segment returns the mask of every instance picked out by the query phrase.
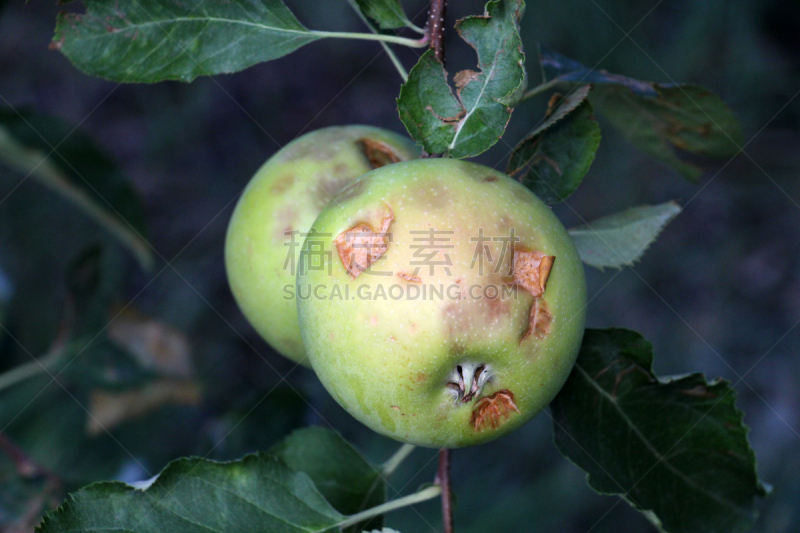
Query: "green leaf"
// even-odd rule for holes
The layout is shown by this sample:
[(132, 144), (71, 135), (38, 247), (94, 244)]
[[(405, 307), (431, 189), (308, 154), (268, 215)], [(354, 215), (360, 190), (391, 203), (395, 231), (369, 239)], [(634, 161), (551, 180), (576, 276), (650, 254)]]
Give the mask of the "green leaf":
[(685, 178), (695, 182), (702, 176), (702, 168), (682, 160), (675, 154), (675, 149), (691, 153), (715, 158), (732, 157), (738, 152), (743, 143), (743, 133), (739, 122), (733, 113), (718, 96), (706, 89), (695, 85), (668, 85), (652, 84), (658, 95), (651, 97), (638, 95), (620, 86), (608, 86), (597, 91), (593, 99), (599, 111), (637, 147), (675, 170)]
[(552, 204), (562, 201), (575, 192), (592, 164), (601, 138), (600, 129), (594, 116), (591, 104), (586, 100), (591, 86), (586, 85), (565, 96), (557, 95), (551, 100), (544, 122), (514, 148), (506, 172), (520, 181), (547, 203)]
[(411, 137), (420, 144), (430, 153), (445, 153), (454, 135), (454, 124), (465, 112), (453, 94), (447, 82), (447, 75), (441, 64), (436, 58), (433, 50), (428, 50), (410, 71), (408, 80), (401, 88), (398, 104), (401, 119), (405, 125)]
[(638, 333), (622, 329), (595, 330), (587, 329), (575, 368), (552, 405), (556, 443), (562, 453), (587, 472), (589, 485), (600, 493), (621, 495), (663, 530), (672, 533), (733, 533), (747, 531), (756, 520), (755, 498), (766, 496), (766, 490), (757, 478), (754, 453), (749, 445), (742, 412), (735, 407), (735, 391), (725, 380), (708, 383), (700, 373), (669, 380), (660, 380), (652, 373), (653, 347)]
[(143, 268), (150, 269), (154, 262), (149, 246), (142, 236), (145, 230), (143, 209), (135, 192), (125, 177), (108, 157), (99, 150), (85, 133), (53, 117), (29, 113), (22, 113), (0, 110), (0, 164), (32, 178), (69, 201), (111, 234), (134, 255)]
[(552, 126), (576, 110), (588, 97), (592, 87), (588, 84), (577, 88), (566, 95), (555, 93), (548, 103), (548, 108), (546, 112), (545, 117), (535, 129), (527, 136), (529, 138), (543, 133)]
[(4, 428), (3, 433), (13, 440), (26, 455), (56, 475), (69, 487), (113, 476), (124, 459), (129, 458), (116, 442), (106, 435), (91, 437), (86, 432), (87, 415), (86, 408), (89, 404), (89, 394), (83, 390), (72, 388), (61, 378), (58, 383), (53, 382), (50, 375), (41, 374), (0, 392), (0, 427)]
[(56, 511), (48, 514), (36, 531), (43, 533), (70, 531), (74, 532), (121, 531), (133, 532), (180, 531), (184, 533), (215, 531), (319, 532), (328, 530), (342, 521), (343, 517), (326, 501), (306, 474), (293, 472), (278, 458), (264, 454), (253, 454), (235, 462), (222, 463), (196, 458), (179, 459), (169, 464), (145, 491), (119, 482), (106, 482), (93, 484), (75, 493)]
[[(340, 436), (332, 431), (319, 427), (310, 427), (296, 431), (270, 451), (283, 460), (293, 470), (305, 472), (314, 482), (319, 490), (337, 511), (348, 516), (372, 507), (378, 506), (386, 501), (386, 487), (379, 467), (371, 464), (346, 441)], [(381, 527), (379, 516), (360, 527), (354, 526), (352, 531), (361, 531), (364, 526)]]
[[(42, 533), (69, 531), (73, 532), (122, 531), (133, 533), (172, 531), (188, 532), (215, 531), (323, 532), (328, 533), (348, 528), (390, 511), (439, 497), (442, 492), (440, 486), (430, 486), (417, 492), (349, 516), (342, 515), (327, 502), (307, 473), (292, 471), (281, 458), (258, 452), (233, 462), (222, 463), (200, 458), (187, 458), (173, 461), (155, 478), (129, 485), (117, 482), (95, 483), (76, 492), (57, 510), (48, 514), (36, 531)], [(318, 483), (324, 478), (327, 468), (312, 458), (311, 466)], [(302, 454), (321, 455), (318, 451), (306, 449), (296, 455), (302, 464), (309, 464)], [(336, 451), (328, 447), (332, 441), (323, 438), (317, 441), (329, 452)], [(331, 462), (341, 459), (334, 454), (326, 459)], [(302, 447), (312, 440), (298, 443)]]
[(589, 69), (580, 63), (540, 46), (540, 60), (545, 81), (572, 84), (593, 84), (595, 88), (591, 97), (598, 111), (625, 134), (635, 146), (672, 168), (690, 181), (698, 181), (702, 174), (701, 168), (678, 157), (675, 150), (716, 158), (733, 157), (743, 143), (743, 131), (737, 118), (719, 97), (707, 89), (691, 84), (662, 84), (638, 80), (598, 69)]
[(674, 202), (669, 202), (653, 206), (644, 205), (632, 208), (594, 221), (586, 225), (569, 230), (582, 261), (601, 270), (606, 267), (617, 268), (632, 264), (639, 259), (665, 226), (680, 212), (680, 207)]
[(519, 22), (524, 10), (524, 2), (520, 0), (494, 0), (487, 3), (485, 15), (468, 17), (457, 22), (456, 27), (463, 39), (476, 49), (480, 71), (464, 70), (455, 75), (456, 94), (452, 92), (447, 82), (447, 72), (430, 51), (423, 55), (409, 74), (409, 80), (402, 86), (398, 102), (400, 116), (411, 136), (430, 153), (447, 154), (458, 159), (478, 155), (496, 143), (502, 135), (510, 118), (512, 110), (524, 92), (526, 81), (522, 44), (519, 33)]
[(258, 63), (281, 57), (324, 36), (306, 29), (281, 0), (261, 0), (254, 2), (246, 0), (183, 2), (175, 0), (155, 0), (148, 2), (119, 2), (115, 0), (84, 0), (86, 14), (63, 13), (58, 18), (54, 41), (69, 60), (86, 73), (124, 83), (172, 80), (190, 81), (199, 76), (236, 72)]
[(412, 26), (404, 12), (399, 0), (356, 0), (359, 9), (368, 17), (374, 21), (382, 29), (392, 29)]

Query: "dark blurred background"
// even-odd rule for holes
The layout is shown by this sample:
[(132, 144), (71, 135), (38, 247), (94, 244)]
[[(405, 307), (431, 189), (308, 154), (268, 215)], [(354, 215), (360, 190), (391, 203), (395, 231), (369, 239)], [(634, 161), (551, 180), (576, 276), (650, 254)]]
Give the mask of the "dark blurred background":
[[(82, 127), (127, 176), (143, 203), (149, 240), (159, 257), (154, 271), (145, 273), (76, 209), (34, 181), (0, 168), (0, 271), (0, 322), (13, 337), (0, 332), (0, 370), (7, 370), (46, 353), (56, 338), (80, 258), (100, 244), (100, 261), (118, 281), (117, 304), (134, 303), (120, 319), (136, 334), (157, 331), (160, 351), (192, 385), (113, 419), (100, 396), (66, 379), (62, 388), (40, 375), (0, 394), (0, 429), (23, 454), (52, 471), (43, 478), (20, 480), (20, 467), (0, 451), (0, 531), (27, 531), (40, 509), (63, 497), (63, 492), (97, 479), (144, 480), (172, 458), (193, 453), (227, 460), (272, 445), (297, 426), (320, 424), (334, 427), (376, 461), (383, 461), (398, 445), (361, 427), (332, 401), (309, 369), (297, 368), (273, 352), (244, 320), (227, 288), (222, 255), (226, 224), (239, 193), (257, 168), (279, 148), (304, 132), (330, 125), (364, 123), (403, 132), (394, 104), (401, 80), (378, 44), (327, 40), (237, 74), (199, 79), (191, 84), (121, 85), (85, 76), (49, 45), (58, 11), (81, 6), (54, 6), (52, 1), (0, 0), (0, 108), (29, 109)], [(603, 139), (593, 167), (577, 194), (554, 209), (568, 227), (636, 205), (676, 200), (685, 208), (634, 268), (601, 272), (588, 268), (590, 327), (624, 326), (642, 332), (654, 345), (658, 375), (700, 372), (734, 382), (763, 479), (774, 486), (774, 495), (763, 503), (755, 532), (800, 532), (800, 327), (800, 56), (800, 3), (795, 0), (564, 0), (557, 2), (530, 0), (523, 23), (531, 86), (539, 82), (536, 41), (586, 64), (646, 80), (700, 83), (720, 94), (742, 120), (747, 145), (733, 161), (703, 162), (707, 171), (699, 184), (691, 184), (634, 148), (603, 122)], [(511, 436), (453, 454), (459, 532), (514, 531), (656, 531), (647, 521), (615, 497), (598, 496), (587, 487), (582, 473), (554, 449), (550, 416), (545, 413)], [(287, 3), (307, 26), (316, 29), (360, 31), (359, 22), (344, 0), (293, 0)], [(542, 116), (547, 94), (517, 108), (505, 138), (477, 161), (503, 170), (510, 147)], [(407, 492), (433, 479), (437, 452), (419, 448), (392, 481), (393, 489)], [(437, 531), (441, 526), (436, 501), (389, 515), (386, 524), (405, 532)], [(474, 52), (451, 31), (448, 35), (448, 70), (474, 67)], [(482, 1), (451, 2), (449, 20), (483, 11)], [(87, 410), (111, 416), (110, 433), (94, 431)], [(422, 26), (426, 2), (405, 0), (406, 11)], [(409, 69), (417, 52), (398, 50)]]

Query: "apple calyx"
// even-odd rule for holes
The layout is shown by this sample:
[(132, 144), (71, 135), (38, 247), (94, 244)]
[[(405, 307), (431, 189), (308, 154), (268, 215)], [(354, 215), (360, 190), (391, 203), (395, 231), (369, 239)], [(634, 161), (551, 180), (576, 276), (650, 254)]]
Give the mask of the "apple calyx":
[(394, 217), (392, 209), (387, 205), (388, 213), (382, 220), (380, 229), (376, 233), (368, 223), (361, 223), (341, 233), (334, 241), (341, 261), (351, 279), (355, 279), (364, 271), (382, 256), (388, 249), (387, 232)]
[(492, 377), (491, 367), (485, 364), (473, 363), (463, 363), (456, 366), (450, 376), (446, 386), (453, 394), (455, 398), (455, 404), (462, 403), (467, 403), (480, 395), (484, 386)]

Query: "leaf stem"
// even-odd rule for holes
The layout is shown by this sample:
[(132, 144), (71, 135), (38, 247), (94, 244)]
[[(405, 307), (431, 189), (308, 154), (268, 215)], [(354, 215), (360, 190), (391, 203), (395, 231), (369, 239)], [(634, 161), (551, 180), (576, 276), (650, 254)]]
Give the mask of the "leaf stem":
[(36, 375), (48, 371), (58, 363), (62, 354), (61, 350), (55, 350), (34, 361), (20, 365), (0, 375), (0, 392)]
[(397, 452), (385, 462), (382, 468), (383, 475), (387, 477), (394, 473), (398, 466), (412, 453), (416, 446), (409, 444), (405, 444), (397, 450)]
[(344, 38), (366, 40), (380, 41), (407, 46), (415, 48), (422, 48), (428, 45), (428, 40), (426, 36), (420, 39), (413, 39), (392, 35), (373, 33), (334, 32), (326, 31), (311, 30), (308, 32), (320, 38)]
[[(400, 75), (404, 83), (408, 81), (408, 74), (406, 70), (395, 54), (394, 52), (386, 42), (381, 42), (382, 46)], [(352, 7), (364, 24), (375, 34), (379, 34), (378, 30), (370, 22), (357, 5), (355, 0), (347, 0), (348, 4)]]
[(386, 503), (366, 510), (348, 517), (337, 525), (339, 527), (343, 529), (373, 517), (401, 508), (438, 497), (442, 491), (441, 486), (433, 485), (410, 495), (399, 498)]
[(443, 533), (455, 533), (454, 525), (452, 503), (451, 483), (450, 472), (450, 449), (445, 448), (440, 450), (439, 463), (438, 471), (436, 477), (436, 485), (441, 487), (442, 512), (443, 528)]
[(421, 28), (409, 20), (408, 23), (407, 27), (412, 30), (420, 34), (424, 35), (427, 31), (423, 28)]
[(526, 100), (544, 92), (554, 87), (563, 81), (558, 78), (555, 78), (547, 82), (539, 85), (526, 92), (523, 96), (521, 100), (522, 101)]

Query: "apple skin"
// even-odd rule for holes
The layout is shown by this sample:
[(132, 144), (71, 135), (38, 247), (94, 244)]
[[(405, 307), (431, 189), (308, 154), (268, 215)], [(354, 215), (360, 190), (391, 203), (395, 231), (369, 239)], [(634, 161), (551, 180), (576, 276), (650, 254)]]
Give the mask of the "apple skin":
[[(478, 164), (450, 159), (428, 159), (399, 163), (369, 172), (344, 189), (320, 214), (315, 222), (317, 247), (332, 252), (326, 256), (313, 251), (312, 238), (307, 238), (299, 264), (322, 259), (324, 268), (301, 268), (298, 272), (298, 308), (303, 339), (315, 372), (331, 395), (357, 419), (379, 433), (403, 442), (429, 447), (450, 448), (474, 445), (508, 434), (535, 416), (552, 400), (567, 379), (577, 356), (584, 330), (586, 299), (584, 269), (570, 236), (547, 205), (526, 188), (504, 174)], [(509, 236), (512, 227), (517, 238), (513, 258), (534, 250), (555, 258), (542, 296), (537, 299), (517, 283), (516, 265), (511, 276), (512, 254), (501, 261), (502, 241), (484, 242), (500, 269), (473, 264), (480, 228), (486, 237)], [(337, 237), (356, 227), (368, 226), (377, 232), (389, 219), (385, 254), (353, 279), (337, 250)], [(431, 255), (431, 247), (419, 252), (421, 236), (430, 229), (452, 232), (439, 250), (450, 258), (449, 274), (441, 264), (434, 266), (433, 276), (421, 257)], [(515, 286), (516, 297), (494, 298), (462, 297), (469, 286)], [(543, 299), (550, 316), (549, 332), (530, 334), (532, 311)], [(452, 295), (412, 298), (410, 286), (455, 286)], [(458, 391), (472, 391), (471, 381), (482, 386), (472, 399)], [(309, 297), (309, 287), (324, 286), (315, 297)], [(458, 375), (465, 377), (466, 387), (458, 386)], [(489, 370), (476, 380), (478, 369)]]
[[(245, 189), (234, 211), (228, 227), (225, 245), (225, 262), (229, 283), (235, 299), (247, 319), (262, 337), (279, 352), (290, 359), (308, 366), (297, 317), (296, 303), (292, 297), (295, 281), (295, 266), (305, 236), (319, 212), (340, 189), (380, 163), (368, 157), (363, 140), (378, 148), (378, 155), (389, 155), (401, 160), (419, 157), (419, 149), (408, 139), (392, 132), (369, 126), (352, 125), (326, 128), (308, 133), (291, 142), (275, 154), (258, 170)], [(300, 231), (293, 239), (297, 246), (292, 246), (292, 236), (284, 232)]]

